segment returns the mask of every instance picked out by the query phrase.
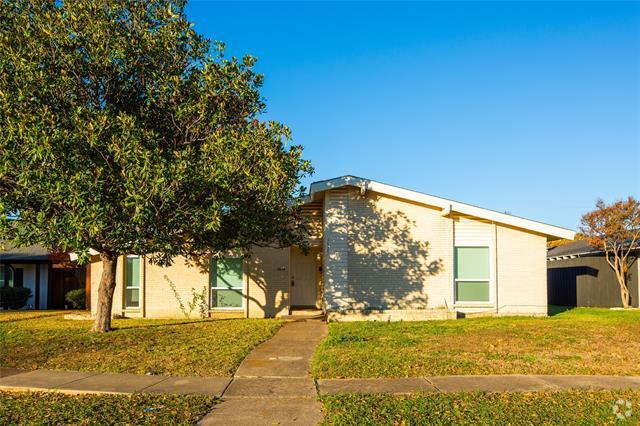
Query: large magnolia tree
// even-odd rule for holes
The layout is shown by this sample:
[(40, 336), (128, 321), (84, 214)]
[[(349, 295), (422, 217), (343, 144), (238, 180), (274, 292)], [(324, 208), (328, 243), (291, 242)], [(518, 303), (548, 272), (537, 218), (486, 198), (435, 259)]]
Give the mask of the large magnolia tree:
[(178, 254), (191, 258), (220, 254), (230, 249), (247, 250), (253, 245), (287, 245), (302, 242), (304, 230), (296, 204), (300, 179), (312, 169), (301, 157), (302, 147), (289, 144), (289, 130), (282, 124), (259, 120), (265, 106), (259, 92), (263, 77), (253, 70), (255, 60), (250, 56), (239, 59), (226, 57), (221, 44), (213, 44), (195, 31), (185, 15), (183, 1), (0, 0), (0, 237), (21, 245), (39, 243), (53, 250), (75, 251), (86, 262), (91, 248), (97, 251), (103, 265), (94, 331), (109, 331), (118, 255), (147, 253), (152, 262), (167, 265)]
[(607, 205), (601, 200), (597, 201), (595, 210), (584, 215), (581, 220), (581, 230), (591, 245), (604, 250), (607, 262), (614, 271), (619, 285), (622, 305), (627, 309), (630, 305), (630, 293), (628, 285), (628, 273), (637, 256), (638, 247), (640, 240), (640, 203), (631, 196), (627, 200), (623, 200)]

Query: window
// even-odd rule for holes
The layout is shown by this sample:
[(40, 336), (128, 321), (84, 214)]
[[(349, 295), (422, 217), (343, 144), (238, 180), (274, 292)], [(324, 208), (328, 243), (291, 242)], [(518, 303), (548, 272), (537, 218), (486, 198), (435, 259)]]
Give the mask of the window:
[(9, 265), (0, 265), (0, 287), (14, 287), (13, 268)]
[(210, 265), (211, 304), (211, 308), (224, 309), (241, 309), (243, 306), (243, 258), (225, 258), (223, 259), (212, 259)]
[(140, 256), (126, 256), (125, 261), (125, 308), (140, 308)]
[(457, 302), (486, 302), (490, 301), (490, 286), (489, 247), (455, 247), (454, 257), (455, 269), (455, 289)]

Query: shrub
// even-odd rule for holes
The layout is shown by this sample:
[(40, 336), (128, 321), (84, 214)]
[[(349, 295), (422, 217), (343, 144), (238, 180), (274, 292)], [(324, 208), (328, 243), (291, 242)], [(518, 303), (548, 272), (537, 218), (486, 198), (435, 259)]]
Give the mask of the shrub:
[(170, 287), (185, 318), (191, 318), (192, 313), (197, 307), (200, 318), (207, 318), (209, 311), (209, 307), (206, 294), (208, 288), (204, 287), (201, 292), (197, 292), (195, 288), (191, 288), (192, 299), (188, 304), (189, 311), (187, 310), (179, 293), (174, 283), (165, 274), (164, 278), (168, 282)]
[(71, 304), (72, 308), (77, 309), (85, 309), (86, 305), (86, 294), (85, 289), (75, 289), (77, 290), (72, 290), (66, 293), (65, 300)]
[(17, 287), (2, 287), (0, 290), (0, 306), (5, 309), (19, 309), (25, 306), (32, 293), (29, 288)]

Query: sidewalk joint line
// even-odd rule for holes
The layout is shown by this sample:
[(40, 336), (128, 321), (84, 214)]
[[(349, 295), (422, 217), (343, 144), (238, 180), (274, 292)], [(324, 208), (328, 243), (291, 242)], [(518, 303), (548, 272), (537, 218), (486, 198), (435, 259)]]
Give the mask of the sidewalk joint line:
[[(135, 391), (133, 392), (142, 392), (150, 387), (151, 387), (164, 382), (170, 379), (173, 376), (165, 376), (165, 378), (159, 381), (152, 384), (150, 384), (142, 388)], [(153, 377), (155, 376), (150, 376)]]
[(220, 394), (219, 398), (222, 398), (225, 394), (227, 390), (234, 381), (235, 380), (235, 376), (232, 376), (231, 378), (223, 390)]
[(430, 379), (432, 378), (427, 377), (423, 377), (424, 380), (432, 386), (433, 386), (437, 393), (442, 393), (442, 390), (436, 386), (436, 384)]
[(305, 379), (310, 377), (308, 376), (288, 376), (270, 375), (250, 376), (246, 375), (242, 375), (240, 376), (233, 376), (234, 379), (263, 379), (261, 378), (270, 379)]
[[(56, 386), (48, 388), (51, 389), (56, 390), (63, 386), (66, 386), (72, 383), (73, 383), (92, 377), (102, 374), (104, 373), (100, 372), (88, 372), (92, 373), (87, 376), (77, 379), (72, 380), (68, 382), (62, 383)], [(33, 370), (36, 371), (38, 370)]]

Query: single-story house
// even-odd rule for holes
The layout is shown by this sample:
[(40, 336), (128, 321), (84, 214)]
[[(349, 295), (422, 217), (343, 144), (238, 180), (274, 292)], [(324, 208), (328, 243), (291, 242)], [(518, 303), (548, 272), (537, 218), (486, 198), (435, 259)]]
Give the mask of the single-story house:
[[(210, 316), (264, 317), (285, 316), (298, 308), (321, 308), (331, 320), (376, 319), (382, 320), (443, 318), (468, 313), (547, 315), (546, 241), (574, 237), (573, 231), (555, 226), (353, 176), (345, 176), (313, 183), (304, 201), (303, 210), (311, 224), (310, 249), (306, 254), (297, 247), (279, 248), (255, 247), (248, 258), (234, 257), (206, 260), (193, 266), (177, 257), (171, 267), (151, 265), (144, 256), (128, 255), (119, 260), (113, 307), (114, 314), (143, 317), (182, 317), (178, 299), (186, 306), (198, 294), (203, 294)], [(102, 266), (97, 260), (91, 265), (92, 301), (96, 301)]]
[(29, 309), (64, 309), (66, 304), (64, 297), (68, 291), (79, 288), (88, 288), (90, 283), (86, 278), (85, 272), (88, 268), (78, 267), (68, 262), (68, 255), (64, 254), (58, 255), (52, 255), (44, 247), (37, 245), (25, 247), (16, 247), (7, 242), (3, 242), (4, 250), (0, 250), (0, 287), (23, 287), (31, 289), (31, 295), (24, 308)]
[[(604, 251), (590, 246), (586, 241), (580, 240), (550, 249), (547, 254), (548, 280), (548, 295), (549, 303), (555, 305), (577, 307), (621, 307), (620, 288), (615, 273), (606, 260)], [(639, 308), (640, 298), (639, 287), (640, 263), (637, 259), (640, 254), (640, 249), (636, 249), (633, 253), (635, 260), (628, 274), (628, 284), (630, 292), (631, 305)]]

